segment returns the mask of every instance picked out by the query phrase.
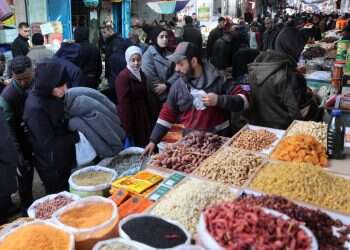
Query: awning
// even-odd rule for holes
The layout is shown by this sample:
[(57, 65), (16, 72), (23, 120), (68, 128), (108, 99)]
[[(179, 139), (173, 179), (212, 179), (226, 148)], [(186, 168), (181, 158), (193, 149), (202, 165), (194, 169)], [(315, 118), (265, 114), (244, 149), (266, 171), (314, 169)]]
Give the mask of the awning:
[(177, 12), (183, 9), (187, 5), (190, 0), (178, 0), (174, 1), (165, 1), (149, 2), (148, 1), (147, 6), (157, 13), (162, 14), (172, 14)]

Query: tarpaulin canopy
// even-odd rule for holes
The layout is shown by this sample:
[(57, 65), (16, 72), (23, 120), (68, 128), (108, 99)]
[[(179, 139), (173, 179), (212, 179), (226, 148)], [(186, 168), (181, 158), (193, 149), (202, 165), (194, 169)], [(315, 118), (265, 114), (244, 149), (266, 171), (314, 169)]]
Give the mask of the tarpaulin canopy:
[(183, 9), (188, 4), (189, 0), (177, 0), (175, 1), (162, 1), (152, 2), (148, 2), (147, 5), (149, 7), (154, 11), (160, 14), (172, 14), (177, 12)]

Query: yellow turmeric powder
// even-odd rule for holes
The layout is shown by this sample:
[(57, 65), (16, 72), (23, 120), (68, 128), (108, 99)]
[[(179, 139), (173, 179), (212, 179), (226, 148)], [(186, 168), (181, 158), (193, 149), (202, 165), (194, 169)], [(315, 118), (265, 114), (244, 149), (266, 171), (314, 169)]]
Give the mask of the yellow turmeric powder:
[(64, 224), (76, 228), (90, 228), (102, 224), (111, 218), (113, 213), (113, 206), (108, 203), (91, 203), (81, 207), (74, 208), (60, 215), (59, 221)]
[(70, 235), (67, 233), (52, 226), (45, 224), (30, 224), (16, 230), (8, 235), (0, 244), (0, 250), (37, 250), (41, 249), (50, 250), (68, 250), (70, 246)]

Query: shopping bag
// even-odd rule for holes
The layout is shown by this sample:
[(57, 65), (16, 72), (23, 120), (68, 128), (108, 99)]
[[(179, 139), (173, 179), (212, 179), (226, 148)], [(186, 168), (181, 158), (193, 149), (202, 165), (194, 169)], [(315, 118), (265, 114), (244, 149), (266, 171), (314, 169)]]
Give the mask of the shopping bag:
[(96, 158), (97, 154), (95, 150), (91, 144), (88, 140), (83, 133), (79, 132), (80, 141), (79, 142), (75, 144), (77, 166), (82, 166), (87, 164), (91, 162)]

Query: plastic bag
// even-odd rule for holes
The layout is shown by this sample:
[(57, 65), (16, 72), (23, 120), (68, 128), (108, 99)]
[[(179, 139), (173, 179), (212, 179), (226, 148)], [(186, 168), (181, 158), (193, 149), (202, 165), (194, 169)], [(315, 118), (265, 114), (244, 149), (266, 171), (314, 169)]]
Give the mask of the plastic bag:
[[(210, 234), (207, 229), (203, 212), (200, 217), (199, 223), (197, 227), (198, 236), (198, 240), (206, 249), (215, 250), (225, 250), (224, 248), (219, 245), (216, 241)], [(306, 227), (301, 225), (300, 227), (306, 234), (306, 235), (310, 237), (311, 241), (311, 250), (318, 250), (318, 244), (316, 239), (312, 232), (307, 228)], [(280, 218), (288, 221), (289, 217), (283, 214), (271, 209), (263, 208), (264, 212), (268, 214), (270, 214), (276, 217), (280, 217)]]
[(73, 200), (74, 201), (78, 200), (81, 198), (78, 196), (65, 191), (64, 191), (56, 194), (54, 194), (48, 195), (41, 198), (33, 202), (30, 207), (29, 207), (27, 211), (28, 215), (28, 217), (35, 219), (36, 219), (36, 210), (35, 208), (38, 204), (43, 203), (48, 200), (51, 200), (60, 195), (63, 196), (67, 197)]
[(55, 228), (60, 230), (68, 234), (69, 236), (69, 248), (68, 246), (67, 250), (74, 250), (75, 248), (75, 242), (74, 235), (70, 232), (66, 230), (62, 227), (53, 223), (47, 221), (37, 220), (32, 222), (27, 223), (15, 228), (2, 236), (1, 235), (0, 242), (0, 243), (9, 235), (20, 229), (29, 225), (38, 224), (43, 224), (48, 225)]
[[(117, 176), (116, 172), (112, 169), (106, 168), (107, 167), (95, 166), (89, 166), (91, 167), (86, 167), (76, 171), (70, 176), (69, 181), (70, 188), (76, 190), (76, 191), (87, 192), (92, 192), (104, 190), (109, 188), (114, 180), (115, 180)], [(74, 182), (73, 178), (77, 175), (87, 172), (91, 172), (92, 171), (101, 171), (111, 173), (112, 175), (111, 181), (106, 183), (101, 184), (94, 186), (81, 186), (75, 183)]]
[(79, 132), (80, 141), (79, 142), (75, 144), (76, 156), (77, 165), (80, 166), (86, 165), (87, 164), (91, 162), (96, 158), (97, 154), (95, 150), (91, 144), (88, 140), (83, 133)]
[[(140, 217), (150, 217), (157, 218), (161, 219), (178, 227), (184, 232), (187, 237), (187, 238), (186, 242), (181, 245), (182, 246), (186, 245), (190, 245), (191, 241), (191, 236), (189, 232), (181, 225), (177, 222), (172, 220), (165, 219), (161, 217), (153, 215), (143, 213), (141, 214), (133, 214), (123, 219), (119, 222), (119, 233), (120, 237), (131, 242), (131, 244), (141, 250), (158, 250), (161, 248), (155, 248), (136, 241), (131, 239), (128, 235), (122, 228), (124, 224), (133, 219)], [(165, 250), (174, 250), (181, 246), (177, 246), (176, 247), (164, 249)]]
[[(118, 209), (112, 200), (105, 198), (97, 196), (92, 196), (87, 198), (81, 199), (70, 204), (60, 209), (53, 214), (52, 218), (54, 223), (61, 227), (65, 230), (74, 234), (76, 240), (81, 241), (86, 240), (92, 238), (96, 235), (101, 231), (112, 226), (117, 222), (119, 218)], [(62, 223), (59, 219), (61, 215), (75, 208), (83, 207), (92, 203), (107, 203), (112, 205), (113, 209), (112, 215), (110, 219), (99, 225), (89, 228), (77, 228), (66, 225)]]
[(205, 110), (206, 108), (202, 100), (203, 97), (207, 95), (207, 93), (205, 91), (192, 88), (190, 92), (193, 97), (193, 105), (196, 109), (197, 110)]

